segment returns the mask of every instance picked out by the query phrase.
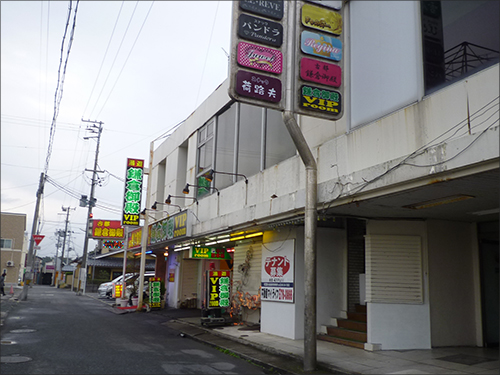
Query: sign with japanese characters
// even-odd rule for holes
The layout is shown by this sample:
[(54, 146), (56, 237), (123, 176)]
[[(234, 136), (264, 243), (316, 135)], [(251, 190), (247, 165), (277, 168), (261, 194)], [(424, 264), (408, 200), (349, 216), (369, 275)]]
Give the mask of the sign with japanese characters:
[(279, 79), (241, 70), (236, 73), (236, 91), (239, 95), (276, 103), (281, 101), (281, 97), (282, 87), (281, 82)]
[(341, 68), (337, 65), (321, 61), (303, 57), (300, 63), (300, 76), (303, 80), (308, 81), (314, 82), (326, 85), (336, 87), (340, 87), (341, 83)]
[(303, 53), (324, 58), (335, 61), (340, 61), (342, 58), (342, 42), (336, 38), (321, 34), (315, 33), (308, 31), (303, 31), (301, 35), (301, 49)]
[(279, 20), (283, 19), (283, 10), (284, 12), (283, 0), (268, 0), (264, 1), (260, 0), (240, 0), (240, 8), (248, 12)]
[[(284, 242), (267, 244), (262, 250), (261, 294), (261, 301), (270, 301), (292, 303), (294, 302), (294, 256), (295, 240), (287, 240)], [(275, 245), (278, 250), (274, 250)]]
[(242, 38), (253, 41), (272, 46), (279, 47), (283, 44), (283, 26), (279, 23), (246, 14), (241, 14), (238, 23), (238, 35)]
[(130, 249), (141, 247), (142, 243), (141, 244), (142, 234), (142, 228), (138, 228), (128, 233), (128, 244), (127, 248)]
[(92, 222), (92, 233), (91, 238), (98, 239), (124, 239), (124, 229), (121, 223), (121, 221), (117, 220), (110, 220), (94, 219)]
[(161, 307), (161, 278), (151, 277), (149, 280), (148, 286), (149, 290), (149, 301), (150, 307)]
[(45, 235), (34, 234), (33, 237), (33, 239), (36, 245), (39, 245), (42, 240), (44, 239)]
[(281, 74), (283, 67), (283, 56), (281, 51), (274, 49), (257, 45), (244, 42), (238, 42), (237, 61), (239, 65), (272, 73)]
[(301, 18), (302, 24), (306, 27), (311, 28), (330, 33), (337, 35), (340, 35), (342, 32), (342, 17), (340, 13), (320, 7), (314, 6), (309, 4), (305, 4), (302, 8)]
[(302, 108), (312, 109), (312, 110), (320, 112), (329, 112), (337, 114), (341, 111), (341, 96), (340, 92), (328, 90), (313, 86), (303, 85), (301, 88), (301, 99), (300, 103)]
[(144, 164), (144, 160), (127, 158), (127, 162), (125, 186), (124, 201), (122, 217), (122, 225), (130, 225), (139, 226), (140, 212), (142, 192), (142, 188)]
[(207, 292), (208, 308), (228, 308), (230, 305), (230, 286), (231, 284), (230, 271), (207, 271)]
[(191, 247), (189, 255), (189, 258), (196, 259), (220, 260), (228, 260), (232, 259), (231, 257), (224, 248), (200, 247)]
[(191, 215), (189, 210), (185, 210), (156, 222), (149, 226), (149, 232), (148, 245), (164, 242), (169, 240), (182, 238), (191, 236), (192, 222)]

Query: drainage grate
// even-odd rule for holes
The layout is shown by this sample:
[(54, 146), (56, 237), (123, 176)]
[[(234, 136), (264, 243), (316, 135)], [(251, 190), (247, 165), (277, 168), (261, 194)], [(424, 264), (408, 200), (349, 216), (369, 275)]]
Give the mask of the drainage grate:
[(12, 330), (9, 332), (14, 333), (29, 333), (37, 331), (33, 329), (15, 329), (17, 330)]

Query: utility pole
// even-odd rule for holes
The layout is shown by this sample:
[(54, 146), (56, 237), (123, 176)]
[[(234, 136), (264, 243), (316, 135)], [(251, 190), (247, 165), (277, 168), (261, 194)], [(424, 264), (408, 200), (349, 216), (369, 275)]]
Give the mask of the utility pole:
[(56, 279), (57, 263), (57, 259), (59, 251), (59, 249), (61, 246), (61, 230), (57, 230), (55, 233), (56, 237), (57, 235), (56, 253), (55, 251), (54, 262), (54, 273), (52, 279), (52, 286), (56, 286)]
[(62, 263), (64, 259), (64, 255), (66, 240), (67, 235), (68, 231), (68, 227), (70, 210), (76, 210), (76, 208), (64, 207), (63, 205), (62, 210), (67, 213), (66, 214), (65, 228), (63, 238), (61, 261), (59, 267), (59, 274), (58, 281), (56, 287), (59, 288), (60, 281), (61, 283), (63, 279), (62, 272)]
[[(99, 148), (103, 122), (84, 120), (80, 121), (90, 123), (93, 125), (88, 126), (86, 130), (96, 135), (85, 137), (83, 139), (97, 138), (96, 152), (95, 156), (94, 167), (92, 171), (92, 179), (90, 197), (88, 205), (88, 210), (86, 230), (81, 268), (78, 276), (77, 291), (77, 295), (85, 294), (87, 273), (88, 242), (89, 238), (88, 230), (92, 216), (92, 209), (95, 204), (94, 194), (97, 172)], [(80, 287), (81, 285), (82, 292), (80, 292)]]
[(28, 289), (33, 279), (34, 250), (34, 246), (35, 242), (33, 236), (37, 230), (37, 223), (39, 215), (40, 206), (41, 200), (43, 193), (45, 180), (45, 176), (43, 171), (40, 176), (39, 187), (36, 194), (37, 198), (33, 220), (32, 228), (28, 253), (27, 258), (27, 264), (25, 278), (25, 282), (23, 286), (23, 289), (18, 300), (27, 301)]

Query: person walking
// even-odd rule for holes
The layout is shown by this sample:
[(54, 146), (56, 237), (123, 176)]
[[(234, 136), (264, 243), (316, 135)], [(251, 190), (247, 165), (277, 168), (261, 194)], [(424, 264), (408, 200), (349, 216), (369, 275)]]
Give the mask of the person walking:
[(1, 275), (0, 282), (0, 290), (2, 294), (2, 296), (6, 296), (5, 295), (4, 289), (5, 281), (6, 272), (5, 272)]

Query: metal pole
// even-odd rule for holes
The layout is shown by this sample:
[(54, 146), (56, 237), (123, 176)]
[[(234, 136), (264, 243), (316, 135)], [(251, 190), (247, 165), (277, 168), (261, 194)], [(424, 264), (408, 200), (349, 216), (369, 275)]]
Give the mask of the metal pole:
[(27, 264), (25, 276), (25, 280), (22, 291), (20, 295), (19, 300), (23, 301), (27, 300), (29, 283), (31, 283), (33, 276), (32, 272), (33, 268), (33, 260), (34, 240), (33, 236), (36, 232), (36, 228), (39, 214), (41, 198), (43, 194), (45, 178), (43, 171), (40, 176), (39, 187), (36, 194), (37, 198), (33, 220), (30, 241), (28, 253), (27, 258)]
[(123, 274), (122, 285), (122, 296), (125, 297), (126, 285), (125, 275), (126, 275), (127, 260), (128, 246), (128, 226), (125, 226), (125, 237), (124, 244), (123, 263), (123, 269), (122, 276)]
[(304, 227), (304, 278), (305, 286), (304, 291), (305, 295), (304, 322), (304, 371), (314, 371), (317, 365), (316, 326), (316, 245), (317, 223), (317, 166), (316, 161), (294, 116), (295, 84), (295, 62), (296, 56), (295, 38), (296, 2), (288, 2), (287, 54), (285, 92), (285, 110), (283, 114), (283, 120), (305, 166), (306, 170), (306, 193)]
[[(89, 239), (88, 229), (89, 227), (92, 214), (92, 208), (94, 204), (94, 197), (95, 183), (97, 171), (98, 157), (99, 152), (100, 138), (102, 131), (102, 122), (83, 120), (82, 118), (82, 122), (90, 122), (94, 124), (98, 122), (97, 133), (98, 133), (97, 138), (96, 152), (94, 166), (92, 176), (91, 190), (88, 208), (88, 213), (86, 227), (86, 231), (84, 243), (84, 247), (82, 259), (82, 263), (81, 268), (79, 274), (79, 279), (81, 280), (82, 288), (81, 286), (82, 291), (80, 294), (80, 289), (77, 285), (78, 295), (82, 294), (85, 295), (87, 272), (88, 243)], [(83, 139), (94, 138), (96, 137), (86, 137)], [(87, 130), (96, 131), (91, 128)], [(94, 129), (97, 126), (93, 125)]]

